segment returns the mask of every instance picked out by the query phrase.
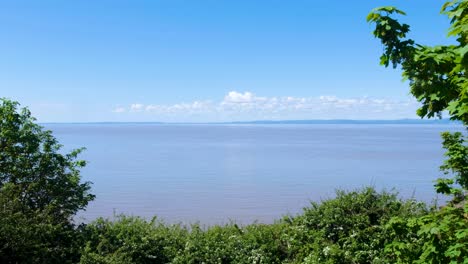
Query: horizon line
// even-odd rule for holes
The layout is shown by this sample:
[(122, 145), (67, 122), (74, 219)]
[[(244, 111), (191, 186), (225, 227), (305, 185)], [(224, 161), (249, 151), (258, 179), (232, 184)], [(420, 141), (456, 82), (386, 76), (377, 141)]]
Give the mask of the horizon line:
[(170, 124), (179, 125), (183, 124), (192, 125), (205, 125), (240, 124), (459, 124), (460, 122), (446, 118), (440, 119), (426, 119), (406, 118), (404, 119), (309, 119), (275, 120), (264, 120), (242, 121), (205, 122), (173, 122), (151, 121), (103, 121), (81, 122), (39, 122), (37, 123), (43, 125), (54, 124), (155, 124), (172, 125)]

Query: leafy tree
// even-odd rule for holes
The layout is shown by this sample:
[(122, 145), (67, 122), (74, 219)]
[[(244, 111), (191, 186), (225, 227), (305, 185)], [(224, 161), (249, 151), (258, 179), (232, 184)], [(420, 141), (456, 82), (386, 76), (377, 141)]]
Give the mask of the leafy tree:
[(5, 263), (27, 262), (44, 263), (63, 263), (74, 258), (70, 255), (77, 250), (72, 245), (76, 242), (75, 227), (72, 220), (77, 211), (85, 208), (89, 201), (94, 200), (94, 195), (89, 193), (90, 187), (90, 182), (81, 183), (80, 170), (86, 162), (76, 159), (82, 148), (66, 154), (60, 153), (62, 147), (49, 131), (45, 130), (36, 123), (29, 110), (25, 109), (19, 109), (19, 104), (5, 99), (0, 99), (0, 245), (0, 262)]
[[(410, 90), (414, 97), (423, 104), (416, 112), (421, 117), (428, 117), (441, 116), (443, 111), (447, 111), (453, 120), (461, 121), (466, 127), (468, 123), (468, 84), (466, 73), (468, 62), (468, 0), (454, 0), (445, 4), (441, 12), (451, 18), (451, 24), (449, 36), (456, 36), (458, 45), (438, 46), (432, 47), (416, 44), (414, 40), (405, 38), (410, 28), (408, 24), (401, 24), (390, 16), (395, 13), (404, 15), (404, 12), (394, 7), (382, 7), (374, 9), (368, 16), (367, 20), (375, 24), (374, 36), (380, 39), (385, 48), (384, 52), (381, 57), (381, 65), (388, 66), (392, 63), (393, 67), (401, 66), (404, 79), (409, 80)], [(437, 183), (436, 188), (439, 193), (454, 195), (459, 202), (464, 197), (464, 193), (468, 188), (468, 153), (465, 136), (461, 133), (443, 133), (443, 147), (447, 150), (446, 155), (448, 159), (441, 168), (446, 174), (454, 173), (455, 177), (451, 179), (440, 179)], [(457, 189), (453, 184), (458, 184), (461, 188)]]
[(459, 120), (468, 125), (468, 83), (466, 77), (468, 43), (468, 0), (456, 0), (447, 3), (443, 6), (442, 13), (447, 15), (451, 20), (451, 27), (448, 36), (456, 36), (458, 45), (438, 46), (433, 47), (417, 44), (414, 40), (405, 38), (411, 26), (405, 24), (401, 24), (390, 16), (395, 13), (404, 15), (404, 12), (394, 7), (382, 7), (374, 9), (367, 17), (367, 21), (375, 24), (374, 36), (380, 39), (385, 48), (384, 52), (381, 57), (380, 63), (386, 67), (392, 64), (394, 68), (401, 66), (404, 79), (409, 81), (410, 91), (418, 101), (422, 103), (422, 107), (417, 110), (417, 114), (421, 117), (428, 117), (441, 116), (442, 111), (448, 111), (452, 120)]
[[(468, 126), (468, 83), (466, 73), (468, 62), (468, 0), (453, 0), (444, 4), (441, 12), (451, 18), (451, 25), (448, 35), (456, 37), (457, 45), (436, 46), (432, 47), (418, 44), (413, 40), (406, 37), (410, 29), (408, 24), (401, 24), (391, 16), (395, 14), (406, 15), (395, 7), (382, 7), (374, 9), (367, 17), (367, 21), (375, 24), (374, 36), (380, 39), (384, 47), (384, 52), (380, 59), (380, 63), (387, 67), (391, 64), (395, 68), (400, 65), (404, 79), (409, 81), (410, 90), (412, 94), (422, 105), (416, 112), (421, 117), (441, 117), (443, 112), (447, 112), (452, 120), (461, 121), (465, 128)], [(420, 263), (465, 263), (468, 258), (468, 206), (466, 199), (468, 188), (468, 140), (467, 136), (459, 132), (454, 133), (444, 132), (442, 136), (447, 158), (440, 169), (450, 178), (439, 178), (435, 185), (436, 191), (452, 197), (448, 205), (425, 216), (407, 221), (400, 218), (393, 219), (387, 227), (393, 239), (387, 247), (387, 253), (393, 258), (394, 262), (403, 263), (415, 262)]]

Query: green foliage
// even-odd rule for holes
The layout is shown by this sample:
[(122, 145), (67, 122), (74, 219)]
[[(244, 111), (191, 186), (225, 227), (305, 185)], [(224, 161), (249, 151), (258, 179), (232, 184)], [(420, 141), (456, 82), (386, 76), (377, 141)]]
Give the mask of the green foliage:
[(462, 121), (466, 126), (468, 122), (468, 85), (466, 77), (466, 72), (468, 59), (467, 55), (468, 13), (467, 9), (468, 1), (464, 0), (455, 0), (444, 5), (443, 12), (451, 18), (451, 26), (449, 35), (457, 36), (458, 45), (428, 47), (423, 45), (415, 44), (414, 40), (405, 38), (410, 28), (407, 24), (401, 24), (390, 16), (394, 13), (405, 14), (394, 7), (375, 8), (367, 17), (367, 21), (375, 24), (374, 36), (380, 39), (385, 48), (381, 58), (381, 64), (387, 66), (392, 63), (394, 67), (401, 66), (404, 79), (409, 80), (410, 90), (416, 99), (422, 103), (422, 107), (418, 109), (417, 114), (422, 117), (429, 117), (440, 116), (443, 111), (448, 111), (452, 119)]
[(94, 196), (89, 193), (90, 183), (80, 183), (79, 168), (84, 166), (85, 162), (76, 159), (81, 150), (76, 150), (66, 154), (59, 153), (61, 146), (49, 131), (45, 131), (39, 125), (35, 124), (35, 120), (27, 109), (18, 109), (18, 103), (4, 99), (0, 99), (0, 245), (0, 262), (5, 263), (30, 262), (35, 263), (64, 263), (67, 259), (71, 261), (75, 258), (79, 250), (76, 246), (75, 229), (71, 219), (78, 210), (83, 209)]
[(269, 225), (256, 223), (242, 227), (233, 223), (222, 226), (214, 226), (203, 229), (198, 224), (186, 228), (179, 225), (165, 225), (155, 219), (148, 221), (135, 217), (120, 216), (114, 221), (99, 219), (88, 225), (83, 233), (87, 241), (80, 263), (232, 263), (381, 263), (385, 263), (386, 257), (384, 250), (387, 234), (386, 224), (395, 216), (406, 218), (425, 215), (427, 211), (424, 205), (411, 200), (405, 201), (398, 199), (396, 194), (384, 192), (379, 193), (370, 187), (352, 192), (338, 191), (337, 197), (317, 203), (313, 203), (298, 216), (285, 218), (281, 221)]
[(46, 211), (52, 215), (58, 220), (68, 219), (81, 209), (85, 208), (89, 201), (93, 199), (95, 195), (89, 194), (90, 182), (81, 183), (79, 169), (86, 165), (85, 161), (75, 160), (82, 149), (75, 150), (67, 154), (59, 153), (61, 146), (50, 131), (43, 130), (41, 126), (37, 125), (29, 110), (25, 109), (18, 110), (18, 103), (2, 99), (0, 105), (0, 192), (11, 200), (17, 201), (21, 211), (25, 213), (38, 211)]
[(338, 191), (335, 199), (326, 200), (321, 203), (312, 203), (310, 208), (305, 208), (303, 214), (292, 220), (294, 228), (298, 231), (294, 235), (300, 235), (299, 243), (296, 243), (295, 249), (298, 259), (302, 259), (307, 263), (381, 263), (385, 257), (383, 253), (386, 237), (385, 225), (392, 217), (399, 216), (404, 218), (424, 215), (427, 211), (424, 205), (411, 200), (404, 201), (398, 198), (395, 193), (382, 192), (378, 193), (372, 188), (366, 188), (361, 190), (350, 192)]
[(285, 225), (281, 224), (266, 225), (262, 224), (254, 224), (241, 228), (233, 223), (223, 226), (214, 226), (204, 230), (198, 225), (194, 225), (189, 228), (185, 228), (180, 225), (166, 225), (155, 219), (149, 221), (136, 217), (120, 216), (114, 221), (99, 219), (87, 226), (84, 233), (87, 239), (86, 246), (81, 258), (81, 263), (281, 263), (286, 257), (285, 247), (281, 239)]
[(223, 226), (213, 226), (204, 231), (197, 225), (192, 226), (190, 234), (182, 253), (177, 256), (172, 263), (266, 263), (284, 263), (288, 255), (287, 248), (283, 235), (287, 227), (285, 224), (277, 223), (272, 225), (254, 224), (242, 228), (235, 224), (230, 224)]
[(35, 214), (24, 214), (13, 207), (9, 205), (8, 201), (4, 201), (2, 196), (0, 203), (2, 207), (0, 210), (0, 263), (75, 263), (79, 258), (81, 243), (79, 235), (76, 231), (75, 227), (69, 223), (57, 223), (52, 216), (44, 212), (37, 211)]
[(81, 263), (168, 263), (180, 253), (185, 244), (186, 239), (188, 235), (188, 231), (177, 225), (167, 226), (155, 218), (149, 221), (136, 217), (129, 217), (121, 215), (117, 217), (116, 221), (106, 220), (101, 218), (86, 226), (84, 233), (87, 239), (86, 245), (81, 258)]
[(406, 219), (402, 218), (393, 218), (386, 226), (388, 233), (388, 243), (385, 250), (387, 257), (394, 263), (465, 263), (468, 259), (468, 206), (458, 207), (448, 206), (424, 216)]
[(447, 159), (441, 167), (445, 174), (453, 176), (453, 178), (442, 178), (437, 180), (435, 187), (438, 192), (453, 197), (449, 204), (441, 209), (433, 212), (422, 217), (409, 219), (399, 218), (392, 219), (386, 227), (390, 230), (389, 239), (394, 238), (389, 243), (386, 250), (395, 262), (400, 263), (465, 263), (468, 258), (468, 205), (466, 202), (466, 191), (468, 188), (468, 148), (461, 133), (454, 133), (442, 132), (443, 142), (443, 146), (447, 150), (445, 154)]
[(436, 190), (440, 193), (454, 196), (453, 203), (461, 203), (465, 198), (465, 193), (468, 188), (468, 146), (461, 132), (457, 132), (452, 134), (447, 132), (442, 133), (443, 143), (443, 147), (447, 150), (445, 156), (447, 157), (440, 169), (447, 175), (453, 176), (453, 178), (447, 179), (439, 179), (436, 184)]
[(468, 212), (466, 209), (453, 207), (448, 206), (433, 214), (430, 214), (419, 219), (421, 227), (417, 234), (423, 243), (422, 254), (417, 262), (418, 263), (425, 263), (429, 262), (436, 263), (465, 263), (468, 258), (468, 222), (464, 213)]
[[(374, 36), (380, 39), (385, 48), (384, 53), (381, 58), (381, 64), (388, 66), (390, 61), (394, 67), (401, 66), (404, 79), (409, 80), (410, 90), (417, 100), (422, 103), (422, 107), (417, 110), (417, 114), (422, 117), (428, 117), (441, 116), (442, 112), (447, 111), (452, 119), (462, 121), (466, 128), (468, 124), (468, 84), (466, 74), (468, 62), (468, 0), (453, 0), (445, 4), (442, 8), (442, 12), (452, 20), (448, 35), (456, 37), (459, 44), (455, 45), (430, 47), (417, 44), (412, 39), (406, 39), (406, 35), (409, 31), (409, 26), (390, 17), (394, 12), (404, 14), (395, 8), (387, 7), (374, 9), (367, 18), (368, 22), (375, 23)], [(440, 168), (448, 178), (441, 178), (436, 181), (435, 187), (437, 192), (453, 197), (447, 206), (423, 216), (406, 218), (398, 217), (391, 219), (385, 227), (388, 231), (386, 253), (391, 262), (398, 263), (468, 263), (468, 209), (466, 199), (466, 194), (468, 190), (468, 148), (466, 136), (459, 132), (455, 133), (443, 132), (442, 136), (446, 159)]]
[(405, 38), (407, 33), (409, 32), (409, 25), (405, 24), (401, 24), (396, 20), (388, 16), (394, 13), (405, 15), (403, 11), (399, 10), (394, 7), (381, 7), (373, 10), (367, 17), (367, 21), (375, 23), (376, 27), (374, 31), (374, 36), (380, 38), (385, 47), (385, 51), (381, 58), (380, 64), (388, 67), (391, 61), (394, 68), (399, 64), (403, 63), (405, 59), (410, 56), (414, 51), (414, 41), (408, 40), (401, 41), (400, 39)]

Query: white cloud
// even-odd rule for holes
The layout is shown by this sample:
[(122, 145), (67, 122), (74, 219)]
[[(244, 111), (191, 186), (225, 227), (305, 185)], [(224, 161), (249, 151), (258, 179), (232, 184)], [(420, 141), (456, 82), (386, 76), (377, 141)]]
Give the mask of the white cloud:
[(251, 92), (243, 92), (231, 91), (220, 101), (216, 102), (208, 101), (198, 101), (168, 105), (158, 104), (143, 105), (138, 103), (132, 104), (128, 108), (118, 107), (112, 112), (121, 113), (127, 112), (144, 114), (149, 117), (164, 121), (194, 121), (198, 122), (213, 121), (256, 120), (269, 119), (273, 120), (290, 119), (382, 119), (415, 118), (415, 109), (419, 106), (416, 101), (411, 99), (403, 100), (396, 100), (384, 98), (359, 97), (351, 98), (343, 98), (335, 96), (326, 95), (315, 97), (260, 97)]
[(236, 91), (230, 91), (225, 97), (223, 103), (227, 104), (234, 103), (251, 103), (259, 100), (259, 98), (254, 96), (251, 92), (248, 92), (240, 93)]
[(143, 104), (135, 103), (133, 104), (131, 104), (130, 109), (130, 111), (137, 112), (139, 112), (143, 110), (144, 109), (144, 105)]

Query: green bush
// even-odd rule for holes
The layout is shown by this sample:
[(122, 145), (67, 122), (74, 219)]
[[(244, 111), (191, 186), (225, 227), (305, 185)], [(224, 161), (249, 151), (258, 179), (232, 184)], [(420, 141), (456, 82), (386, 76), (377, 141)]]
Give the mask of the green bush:
[(365, 189), (350, 192), (338, 191), (336, 198), (323, 201), (319, 203), (313, 202), (310, 207), (304, 209), (304, 213), (290, 220), (295, 232), (292, 232), (294, 244), (294, 253), (298, 262), (303, 260), (307, 263), (380, 263), (385, 257), (383, 253), (387, 234), (385, 225), (392, 217), (399, 216), (405, 218), (427, 214), (427, 210), (424, 204), (409, 200), (400, 200), (395, 193), (383, 192), (378, 193), (374, 188), (363, 188)]
[(115, 221), (106, 220), (101, 218), (88, 225), (84, 228), (83, 233), (86, 238), (86, 242), (81, 259), (81, 263), (168, 263), (180, 253), (185, 245), (188, 235), (187, 229), (182, 228), (178, 225), (166, 225), (154, 218), (150, 222), (138, 217), (130, 217), (122, 215), (117, 217)]
[(0, 194), (0, 204), (2, 207), (0, 210), (0, 263), (75, 263), (79, 260), (82, 243), (81, 237), (76, 228), (72, 223), (64, 222), (56, 222), (49, 214), (39, 211), (32, 213), (25, 214), (11, 205), (11, 201), (5, 202)]
[(283, 263), (286, 259), (288, 253), (286, 243), (282, 238), (286, 225), (279, 223), (270, 225), (260, 224), (253, 224), (242, 228), (235, 224), (230, 224), (223, 226), (215, 226), (211, 227), (206, 230), (202, 230), (198, 225), (192, 226), (191, 231), (184, 249), (183, 253), (174, 259), (174, 263)]
[(149, 221), (136, 217), (119, 216), (114, 221), (99, 219), (86, 226), (83, 233), (87, 242), (81, 258), (82, 263), (246, 263), (383, 263), (386, 258), (384, 251), (387, 235), (391, 235), (385, 227), (393, 217), (409, 218), (423, 215), (427, 213), (425, 206), (412, 200), (403, 201), (394, 193), (378, 192), (371, 187), (349, 192), (339, 190), (335, 198), (312, 204), (296, 217), (287, 217), (273, 224), (253, 224), (241, 227), (233, 223), (221, 226), (217, 225), (205, 229), (196, 224), (187, 228), (180, 225), (166, 225), (155, 219)]

